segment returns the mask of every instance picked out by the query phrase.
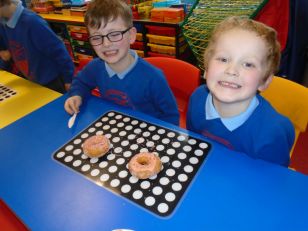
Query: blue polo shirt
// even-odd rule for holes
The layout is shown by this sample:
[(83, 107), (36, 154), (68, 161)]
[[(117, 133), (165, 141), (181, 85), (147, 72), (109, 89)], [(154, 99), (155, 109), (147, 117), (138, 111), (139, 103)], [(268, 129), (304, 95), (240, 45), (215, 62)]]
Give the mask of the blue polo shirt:
[(225, 118), (221, 117), (215, 108), (213, 102), (213, 98), (211, 93), (209, 93), (207, 98), (206, 100), (205, 109), (206, 119), (209, 120), (213, 119), (220, 118), (225, 127), (230, 131), (232, 131), (236, 129), (242, 125), (248, 119), (255, 109), (258, 106), (259, 102), (256, 96), (252, 99), (248, 107), (245, 111), (238, 115), (237, 116)]
[(117, 75), (119, 79), (124, 79), (124, 78), (127, 74), (128, 73), (135, 67), (139, 57), (138, 56), (136, 52), (137, 51), (131, 50), (129, 50), (129, 53), (133, 56), (134, 60), (134, 61), (126, 70), (121, 73), (117, 73), (113, 70), (112, 69), (105, 61), (105, 64), (106, 70), (110, 78), (114, 76), (115, 75)]

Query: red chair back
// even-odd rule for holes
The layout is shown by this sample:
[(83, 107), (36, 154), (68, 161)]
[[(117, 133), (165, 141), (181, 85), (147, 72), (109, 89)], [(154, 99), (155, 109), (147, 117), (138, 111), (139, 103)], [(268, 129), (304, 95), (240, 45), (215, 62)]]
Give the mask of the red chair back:
[(189, 98), (192, 93), (200, 84), (200, 69), (193, 65), (187, 62), (178, 59), (163, 57), (147, 57), (143, 58), (150, 63), (163, 71), (167, 79), (169, 85), (177, 101), (178, 107), (180, 114), (180, 126), (186, 129), (186, 114), (188, 106)]

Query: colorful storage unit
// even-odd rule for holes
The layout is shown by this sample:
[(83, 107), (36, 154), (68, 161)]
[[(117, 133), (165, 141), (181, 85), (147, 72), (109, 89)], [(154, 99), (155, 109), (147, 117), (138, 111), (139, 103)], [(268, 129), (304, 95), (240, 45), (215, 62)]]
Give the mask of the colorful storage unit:
[(185, 51), (188, 46), (184, 38), (180, 32), (179, 28), (175, 27), (150, 25), (146, 25), (147, 31), (146, 38), (147, 36), (147, 46), (148, 50), (147, 55), (150, 56), (160, 56), (176, 58), (180, 58)]
[(49, 23), (49, 25), (51, 28), (56, 34), (60, 40), (62, 40), (69, 53), (72, 58), (73, 60), (74, 58), (74, 54), (73, 49), (70, 42), (70, 35), (68, 33), (66, 25), (62, 23)]
[[(181, 32), (180, 23), (168, 22), (158, 22), (146, 20), (134, 20), (134, 26), (137, 30), (136, 39), (135, 43), (131, 45), (131, 48), (135, 50), (140, 57), (157, 56), (176, 58), (192, 62), (194, 62), (194, 58), (191, 54), (190, 50)], [(93, 59), (96, 55), (92, 47), (87, 40), (89, 36), (83, 20), (78, 17), (59, 15), (46, 14), (42, 16), (52, 25), (50, 26), (59, 24), (63, 25), (60, 29), (56, 28), (51, 28), (60, 31), (60, 33), (65, 34), (66, 41), (65, 43), (75, 62), (79, 67)]]
[(71, 38), (71, 43), (73, 47), (74, 54), (76, 61), (85, 60), (89, 61), (92, 60), (95, 55), (95, 53), (92, 48), (88, 41), (88, 37), (89, 37), (87, 30), (85, 26), (77, 25), (67, 25), (68, 30)]

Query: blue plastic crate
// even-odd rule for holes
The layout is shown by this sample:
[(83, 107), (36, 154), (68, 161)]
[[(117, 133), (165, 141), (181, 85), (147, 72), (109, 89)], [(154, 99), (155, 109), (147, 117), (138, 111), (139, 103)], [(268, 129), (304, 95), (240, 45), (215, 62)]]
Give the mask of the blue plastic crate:
[(82, 6), (86, 4), (86, 0), (71, 0), (72, 4), (70, 5), (75, 6)]
[(168, 1), (156, 2), (153, 3), (153, 7), (156, 8), (169, 7), (174, 4), (179, 4), (182, 2), (179, 0), (172, 0)]

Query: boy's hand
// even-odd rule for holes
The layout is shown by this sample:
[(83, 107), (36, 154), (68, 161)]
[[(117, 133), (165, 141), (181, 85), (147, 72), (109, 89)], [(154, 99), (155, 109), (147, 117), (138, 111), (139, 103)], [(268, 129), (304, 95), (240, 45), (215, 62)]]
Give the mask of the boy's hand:
[(11, 59), (11, 55), (9, 51), (7, 50), (3, 50), (1, 51), (0, 52), (0, 58), (4, 61), (9, 61)]
[(82, 98), (79, 96), (73, 96), (69, 98), (65, 101), (64, 107), (66, 111), (67, 112), (72, 115), (72, 114), (77, 113), (79, 112), (79, 108), (82, 103)]

